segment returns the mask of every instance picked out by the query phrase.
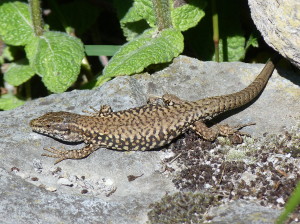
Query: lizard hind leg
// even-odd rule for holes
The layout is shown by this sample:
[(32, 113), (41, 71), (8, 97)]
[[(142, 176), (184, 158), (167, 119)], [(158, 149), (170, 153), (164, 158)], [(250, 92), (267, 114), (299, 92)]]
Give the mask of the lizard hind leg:
[(230, 127), (229, 125), (220, 125), (220, 124), (212, 126), (213, 127), (207, 127), (205, 123), (201, 121), (197, 121), (191, 126), (192, 130), (193, 130), (204, 139), (209, 141), (213, 141), (219, 136), (224, 136), (226, 137), (234, 135), (242, 136), (243, 135), (249, 135), (245, 133), (239, 131), (240, 129), (247, 126), (253, 125), (256, 123), (249, 123), (247, 124)]
[(87, 144), (84, 148), (77, 150), (65, 150), (64, 148), (60, 149), (54, 148), (56, 147), (44, 148), (44, 150), (52, 154), (49, 154), (45, 153), (41, 155), (43, 156), (55, 158), (59, 158), (55, 161), (54, 165), (66, 159), (80, 159), (84, 158), (88, 156), (98, 148), (90, 144), (88, 146)]

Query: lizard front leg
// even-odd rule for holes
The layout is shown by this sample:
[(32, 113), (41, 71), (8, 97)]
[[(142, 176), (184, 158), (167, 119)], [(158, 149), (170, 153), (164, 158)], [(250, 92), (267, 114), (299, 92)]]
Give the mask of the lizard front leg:
[(166, 105), (170, 105), (179, 104), (186, 102), (187, 101), (183, 100), (176, 96), (172, 94), (164, 94), (162, 97), (163, 100)]
[(57, 149), (53, 147), (48, 148), (44, 148), (44, 150), (45, 150), (51, 153), (52, 154), (42, 154), (42, 156), (45, 156), (54, 158), (58, 158), (58, 160), (56, 160), (54, 164), (56, 164), (66, 159), (80, 159), (84, 158), (88, 156), (92, 153), (97, 149), (100, 147), (97, 145), (89, 144), (84, 147), (84, 148), (77, 150), (73, 150)]
[(85, 110), (83, 110), (83, 112), (89, 114), (93, 116), (100, 117), (106, 116), (108, 114), (113, 112), (111, 107), (108, 105), (101, 105), (99, 110), (98, 110), (91, 106), (89, 108), (93, 110), (94, 112), (89, 111)]
[(185, 102), (185, 101), (176, 96), (172, 94), (165, 94), (161, 97), (153, 96), (149, 97), (148, 101), (147, 102), (151, 104), (157, 104), (158, 100), (162, 100), (164, 105), (169, 105), (180, 104), (184, 102)]

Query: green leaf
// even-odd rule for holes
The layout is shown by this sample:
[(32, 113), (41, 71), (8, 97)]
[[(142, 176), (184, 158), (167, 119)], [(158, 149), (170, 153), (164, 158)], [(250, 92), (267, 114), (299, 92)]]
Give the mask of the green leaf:
[[(156, 20), (154, 11), (152, 1), (146, 0), (135, 0), (133, 6), (129, 9), (127, 13), (120, 21), (122, 30), (127, 38), (127, 40), (131, 40), (141, 33), (145, 30), (147, 26), (141, 21), (146, 21), (147, 25), (151, 27), (156, 27)], [(170, 7), (173, 27), (183, 31), (195, 26), (205, 14), (203, 9), (204, 9), (206, 5), (206, 1), (202, 0), (190, 0), (188, 4), (184, 4), (181, 6), (173, 8), (174, 7)], [(170, 1), (170, 4), (173, 5), (175, 1)]]
[[(124, 35), (128, 41), (132, 40), (142, 33), (145, 30), (149, 28), (149, 24), (144, 20), (144, 14), (141, 14), (141, 9), (137, 8), (139, 7), (143, 8), (143, 6), (142, 2), (138, 2), (137, 4), (135, 3), (128, 11), (125, 15), (120, 21), (121, 27), (123, 31)], [(153, 14), (154, 13), (151, 7), (152, 13)], [(146, 10), (149, 11), (149, 10), (150, 9)]]
[(245, 47), (244, 49), (245, 43), (245, 38), (242, 36), (236, 36), (232, 37), (228, 36), (230, 37), (223, 38), (220, 40), (219, 45), (220, 61), (230, 61), (228, 62), (234, 61), (238, 61), (244, 58), (245, 52)]
[(33, 26), (31, 20), (28, 4), (16, 1), (11, 2), (7, 1), (5, 1), (0, 4), (0, 38), (7, 44), (18, 46), (27, 44), (34, 36)]
[(5, 60), (11, 61), (14, 60), (14, 55), (15, 49), (13, 48), (16, 48), (10, 45), (6, 45), (8, 46), (5, 46), (1, 55), (0, 56), (0, 64), (3, 64)]
[(206, 2), (202, 0), (192, 0), (187, 2), (190, 4), (185, 4), (179, 7), (175, 8), (171, 11), (172, 22), (174, 27), (182, 31), (188, 30), (188, 29), (197, 25), (199, 21), (203, 18), (205, 14), (204, 9), (206, 5)]
[(134, 4), (135, 10), (136, 10), (138, 15), (139, 15), (146, 20), (150, 27), (155, 27), (156, 20), (154, 12), (153, 7), (152, 1), (146, 0), (135, 0)]
[(63, 92), (69, 88), (76, 80), (80, 71), (81, 62), (84, 56), (84, 50), (83, 45), (79, 39), (69, 35), (65, 33), (49, 31), (48, 32), (44, 32), (43, 36), (37, 37), (30, 42), (25, 48), (26, 53), (30, 63), (35, 72), (41, 76), (44, 83), (47, 88), (51, 91), (56, 93)]
[(257, 48), (259, 47), (259, 46), (258, 42), (257, 37), (255, 37), (252, 33), (247, 41), (245, 49), (246, 47), (246, 51), (250, 46)]
[(24, 104), (26, 102), (22, 100), (21, 100), (15, 96), (13, 95), (7, 94), (0, 96), (0, 109), (3, 110), (10, 110), (20, 106)]
[(155, 29), (151, 29), (147, 30), (141, 35), (137, 38), (121, 47), (120, 49), (109, 62), (103, 71), (103, 75), (99, 77), (97, 82), (97, 86), (101, 85), (101, 84), (115, 76), (129, 75), (135, 73), (142, 72), (148, 65), (162, 63), (171, 61), (175, 57), (179, 55), (183, 50), (183, 37), (180, 31), (174, 28), (170, 28), (159, 32)]
[(8, 69), (4, 75), (4, 80), (10, 84), (14, 86), (18, 86), (30, 79), (35, 73), (29, 65), (26, 65), (22, 63), (11, 63)]

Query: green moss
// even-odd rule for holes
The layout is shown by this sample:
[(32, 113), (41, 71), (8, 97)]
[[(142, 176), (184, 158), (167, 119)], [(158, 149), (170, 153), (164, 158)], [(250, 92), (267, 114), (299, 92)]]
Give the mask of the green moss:
[(198, 223), (203, 222), (203, 215), (206, 211), (208, 207), (217, 202), (216, 201), (213, 196), (211, 196), (199, 193), (183, 192), (179, 192), (172, 195), (167, 195), (162, 198), (161, 201), (152, 204), (148, 207), (152, 210), (148, 212), (148, 220), (149, 218), (148, 224), (168, 224), (173, 223), (171, 224), (182, 223)]

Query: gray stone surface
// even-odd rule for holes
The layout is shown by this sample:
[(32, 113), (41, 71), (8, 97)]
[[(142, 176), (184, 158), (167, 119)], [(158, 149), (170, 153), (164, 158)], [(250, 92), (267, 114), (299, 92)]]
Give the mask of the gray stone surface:
[[(75, 194), (53, 193), (25, 181), (19, 177), (10, 173), (6, 169), (0, 168), (0, 175), (1, 202), (0, 207), (0, 221), (2, 224), (43, 223), (104, 223), (138, 223), (143, 220), (139, 210), (145, 210), (144, 199), (152, 196), (150, 192), (139, 200), (131, 195), (125, 196), (124, 195), (123, 200), (115, 201), (116, 200), (110, 201), (108, 197), (105, 201), (102, 197), (91, 197), (91, 196)], [(134, 206), (127, 206), (130, 204)]]
[(286, 0), (249, 0), (248, 3), (251, 11), (251, 15), (254, 22), (256, 26), (261, 33), (264, 39), (268, 45), (285, 57), (300, 69), (300, 34), (300, 16), (299, 12), (300, 8), (300, 1)]
[(251, 223), (252, 224), (271, 224), (275, 223), (276, 219), (280, 214), (280, 210), (264, 207), (254, 202), (250, 202), (243, 200), (236, 200), (238, 201), (231, 202), (220, 206), (216, 208), (211, 208), (206, 215), (214, 217), (210, 223), (213, 224), (227, 224), (232, 223), (247, 224)]
[[(54, 94), (50, 96), (29, 102), (23, 106), (14, 110), (1, 112), (0, 129), (0, 164), (1, 170), (0, 179), (0, 223), (7, 223), (145, 223), (149, 204), (160, 199), (167, 192), (172, 193), (176, 191), (171, 181), (171, 177), (161, 173), (162, 159), (171, 156), (170, 151), (125, 152), (103, 149), (99, 149), (87, 158), (80, 160), (67, 160), (53, 166), (54, 159), (41, 156), (43, 147), (53, 146), (59, 148), (73, 149), (82, 147), (82, 145), (67, 145), (45, 136), (32, 132), (28, 124), (30, 120), (50, 111), (67, 111), (79, 113), (90, 106), (97, 108), (102, 104), (110, 104), (115, 111), (143, 105), (150, 95), (160, 96), (168, 92), (187, 100), (195, 100), (209, 96), (231, 93), (240, 90), (250, 83), (264, 66), (239, 63), (227, 63), (203, 62), (182, 56), (174, 60), (169, 67), (153, 75), (144, 74), (127, 77), (119, 77), (94, 90), (73, 91), (61, 94)], [(300, 90), (299, 86), (300, 80), (299, 76), (281, 71), (279, 76), (276, 71), (265, 90), (253, 104), (221, 122), (236, 124), (256, 122), (255, 126), (247, 127), (244, 131), (249, 133), (256, 137), (261, 137), (264, 132), (279, 133), (293, 126), (300, 117), (300, 107), (299, 102)], [(133, 181), (128, 181), (128, 175), (141, 176)], [(81, 194), (86, 190), (87, 194)]]

